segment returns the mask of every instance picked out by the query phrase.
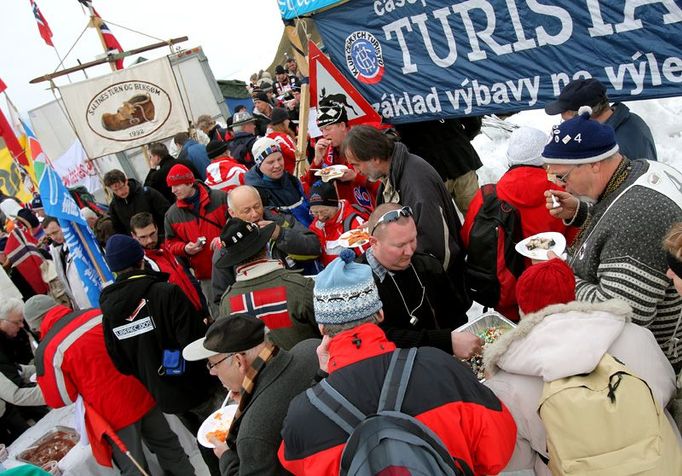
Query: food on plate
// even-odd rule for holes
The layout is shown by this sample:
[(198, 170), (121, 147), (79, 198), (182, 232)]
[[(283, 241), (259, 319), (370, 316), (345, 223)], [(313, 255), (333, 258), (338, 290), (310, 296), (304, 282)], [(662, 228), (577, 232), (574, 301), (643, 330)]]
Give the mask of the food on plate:
[(334, 173), (337, 173), (338, 171), (337, 169), (329, 167), (325, 168), (324, 168), (319, 171), (319, 175), (325, 177), (323, 176), (328, 176)]
[(530, 251), (537, 249), (549, 250), (551, 248), (556, 244), (554, 240), (550, 238), (542, 238), (536, 237), (538, 238), (533, 238), (528, 241), (525, 246)]
[(347, 240), (349, 246), (353, 246), (359, 243), (364, 241), (368, 241), (370, 237), (369, 233), (363, 229), (357, 230), (351, 230)]
[(206, 438), (208, 441), (212, 441), (216, 440), (220, 442), (225, 442), (228, 434), (228, 430), (222, 429), (221, 430), (220, 428), (213, 431), (211, 431), (206, 434)]
[(29, 448), (19, 455), (19, 459), (40, 467), (51, 461), (60, 461), (76, 444), (78, 440), (79, 436), (63, 431), (55, 431), (53, 434), (46, 438), (37, 445)]
[[(483, 347), (494, 342), (509, 329), (508, 327), (498, 326), (492, 326), (487, 328), (483, 331), (478, 333), (477, 336), (484, 340)], [(485, 377), (482, 355), (479, 354), (470, 359), (468, 362), (472, 369), (478, 380), (483, 380)]]

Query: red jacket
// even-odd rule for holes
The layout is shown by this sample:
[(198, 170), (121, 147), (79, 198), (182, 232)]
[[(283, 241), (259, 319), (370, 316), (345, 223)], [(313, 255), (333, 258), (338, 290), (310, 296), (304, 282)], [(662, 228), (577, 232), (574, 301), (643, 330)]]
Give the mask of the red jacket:
[[(540, 232), (558, 232), (565, 235), (569, 244), (575, 236), (575, 231), (570, 227), (565, 226), (562, 221), (551, 216), (546, 206), (546, 200), (544, 194), (545, 190), (564, 190), (561, 187), (549, 181), (545, 170), (541, 167), (525, 166), (517, 166), (510, 169), (501, 177), (496, 186), (496, 192), (499, 199), (507, 202), (512, 205), (518, 210), (521, 221), (522, 235), (524, 239)], [(497, 309), (502, 314), (515, 320), (519, 319), (515, 290), (516, 279), (501, 280), (501, 302)], [(461, 234), (465, 248), (469, 247), (469, 237), (474, 220), (482, 205), (483, 199), (480, 189), (474, 197), (470, 204), (462, 227)], [(530, 260), (526, 260), (526, 267), (530, 266)]]
[[(179, 200), (170, 207), (165, 217), (165, 227), (166, 247), (174, 255), (188, 257), (191, 266), (198, 280), (206, 280), (211, 278), (212, 270), (212, 251), (209, 245), (214, 238), (219, 236), (221, 231), (227, 220), (227, 194), (221, 191), (209, 189), (206, 185), (198, 181), (194, 183), (200, 194), (198, 216), (192, 213), (192, 205), (184, 200)], [(206, 244), (199, 253), (189, 256), (184, 252), (185, 245), (190, 242), (195, 242), (201, 236), (206, 238)]]
[[(509, 411), (490, 390), (478, 382), (472, 372), (450, 355), (431, 347), (421, 347), (418, 351), (401, 410), (416, 418), (436, 433), (452, 455), (464, 460), (476, 475), (497, 474), (506, 466), (513, 453), (516, 440), (516, 426)], [(376, 324), (364, 324), (334, 336), (329, 344), (329, 383), (361, 411), (367, 415), (376, 411), (384, 378), (394, 346)], [(298, 395), (290, 404), (282, 432), (283, 439), (278, 455), (283, 467), (295, 475), (322, 475), (339, 474), (340, 460), (348, 435), (312, 405), (304, 393)]]
[[(367, 214), (355, 208), (350, 206), (346, 200), (339, 200), (339, 211), (331, 218), (325, 222), (322, 222), (316, 217), (309, 227), (317, 236), (322, 248), (322, 253), (320, 257), (323, 266), (327, 266), (332, 261), (336, 258), (343, 248), (338, 244), (338, 238), (345, 232), (352, 229), (360, 228), (368, 218)], [(356, 248), (359, 256), (363, 252), (360, 248)]]
[[(338, 198), (347, 200), (351, 204), (360, 206), (367, 209), (371, 212), (375, 208), (377, 193), (380, 185), (380, 181), (374, 182), (369, 181), (367, 177), (358, 172), (353, 181), (343, 182), (339, 180), (334, 181), (337, 187)], [(323, 160), (321, 167), (323, 168), (333, 165), (345, 165), (354, 170), (352, 166), (348, 164), (345, 158), (339, 154), (338, 150), (329, 145), (327, 154)], [(310, 170), (307, 174), (301, 177), (301, 182), (307, 197), (310, 187), (321, 178), (315, 175), (316, 170)]]
[(266, 137), (274, 139), (279, 145), (281, 149), (284, 160), (284, 166), (286, 171), (293, 175), (295, 173), (296, 159), (296, 144), (293, 138), (286, 133), (273, 131), (269, 131), (266, 136)]
[(169, 276), (168, 282), (179, 286), (192, 303), (196, 310), (202, 310), (203, 306), (200, 297), (189, 273), (171, 252), (162, 244), (159, 248), (154, 250), (144, 249), (145, 256), (147, 260), (151, 265), (153, 270), (168, 274)]
[[(49, 407), (57, 408), (72, 404), (80, 394), (87, 407), (91, 407), (116, 431), (121, 429), (139, 420), (155, 405), (155, 401), (138, 379), (124, 375), (117, 371), (105, 347), (101, 310), (95, 309), (73, 313), (71, 309), (59, 304), (47, 313), (40, 327), (41, 342), (36, 352), (37, 381)], [(93, 454), (99, 464), (111, 467), (111, 447), (97, 436), (97, 425), (86, 409), (86, 426)], [(50, 333), (56, 323), (62, 328), (55, 327), (55, 333)]]

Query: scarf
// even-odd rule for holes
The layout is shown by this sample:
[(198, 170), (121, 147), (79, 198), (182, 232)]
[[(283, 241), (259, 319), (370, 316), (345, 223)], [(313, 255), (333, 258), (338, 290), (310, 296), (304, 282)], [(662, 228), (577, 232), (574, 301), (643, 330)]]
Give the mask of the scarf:
[[(631, 170), (631, 161), (624, 156), (621, 162), (610, 179), (605, 189), (598, 198), (597, 203), (601, 202), (618, 190), (628, 177)], [(574, 241), (569, 253), (569, 254), (574, 255), (576, 251), (580, 249), (586, 232), (589, 228), (593, 219), (593, 215), (589, 214), (586, 219)]]
[(271, 343), (266, 343), (264, 347), (252, 363), (246, 374), (242, 383), (240, 403), (228, 432), (226, 443), (231, 450), (236, 451), (236, 442), (243, 414), (250, 402), (259, 374), (267, 364), (278, 352), (279, 348)]

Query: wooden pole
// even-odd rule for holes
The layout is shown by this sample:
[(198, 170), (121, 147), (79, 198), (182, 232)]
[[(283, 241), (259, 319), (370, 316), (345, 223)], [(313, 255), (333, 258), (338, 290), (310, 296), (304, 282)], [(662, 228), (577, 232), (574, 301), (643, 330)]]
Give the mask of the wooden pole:
[(106, 283), (106, 278), (103, 272), (94, 256), (91, 249), (88, 246), (83, 235), (83, 233), (80, 229), (80, 225), (76, 222), (72, 222), (73, 228), (79, 237), (84, 249), (91, 261), (102, 283)]
[(188, 40), (188, 37), (184, 36), (184, 37), (173, 38), (166, 41), (155, 43), (147, 46), (116, 54), (111, 54), (106, 58), (100, 59), (85, 63), (59, 71), (32, 79), (29, 83), (34, 84), (45, 81), (49, 81), (53, 79), (70, 73), (84, 70), (88, 68), (137, 54), (154, 49), (183, 42)]
[[(90, 2), (89, 2), (87, 6), (90, 14), (90, 27), (95, 28), (97, 32), (99, 38), (105, 54), (108, 55), (110, 50), (107, 48), (105, 40), (102, 32), (99, 26), (102, 21), (99, 17), (95, 15), (94, 8)], [(110, 61), (109, 64), (112, 72), (118, 71), (115, 65), (115, 61)]]
[[(296, 152), (296, 163), (295, 174), (300, 177), (306, 173), (309, 167), (306, 154), (308, 139), (308, 122), (310, 101), (309, 86), (307, 80), (301, 87), (300, 101), (299, 106), (299, 122)], [(295, 57), (299, 70), (304, 77), (308, 77), (309, 71), (307, 58), (302, 53), (304, 50), (298, 32), (298, 18), (293, 22), (290, 21), (285, 24), (285, 32), (289, 40), (293, 47)]]

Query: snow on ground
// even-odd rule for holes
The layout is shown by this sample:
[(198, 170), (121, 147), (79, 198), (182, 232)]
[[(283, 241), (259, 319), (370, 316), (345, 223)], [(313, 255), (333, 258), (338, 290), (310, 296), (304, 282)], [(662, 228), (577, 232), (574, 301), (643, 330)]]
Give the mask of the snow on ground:
[[(659, 161), (670, 164), (682, 171), (682, 97), (676, 98), (658, 99), (630, 102), (626, 103), (630, 110), (641, 116), (651, 129), (656, 144)], [(499, 178), (508, 168), (505, 156), (508, 135), (500, 129), (492, 129), (486, 128), (488, 135), (481, 134), (472, 142), (483, 162), (483, 168), (479, 169), (478, 174), (480, 184), (496, 182)], [(508, 118), (507, 122), (520, 126), (534, 127), (550, 133), (552, 126), (560, 121), (560, 115), (548, 116), (543, 109), (518, 113)]]

